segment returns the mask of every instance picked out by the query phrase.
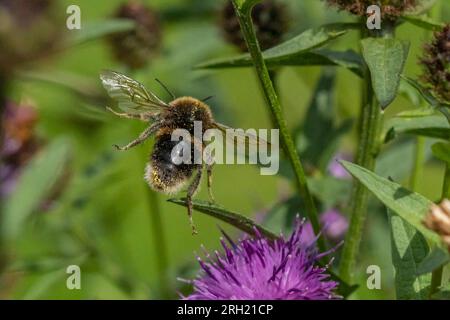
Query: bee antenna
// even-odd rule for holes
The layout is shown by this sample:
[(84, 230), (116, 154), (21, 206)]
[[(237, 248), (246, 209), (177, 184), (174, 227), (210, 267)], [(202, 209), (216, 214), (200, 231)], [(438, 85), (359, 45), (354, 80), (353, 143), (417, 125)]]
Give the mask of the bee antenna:
[(159, 83), (170, 96), (174, 99), (176, 99), (176, 97), (168, 88), (163, 82), (156, 78), (155, 77), (155, 81)]
[(203, 102), (205, 102), (215, 97), (211, 95), (212, 96), (209, 96), (201, 100)]

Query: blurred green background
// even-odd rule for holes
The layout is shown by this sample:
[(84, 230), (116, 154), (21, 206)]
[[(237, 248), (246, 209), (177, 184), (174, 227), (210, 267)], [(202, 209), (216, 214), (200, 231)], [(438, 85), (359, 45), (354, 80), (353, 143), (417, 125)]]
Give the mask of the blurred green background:
[[(201, 253), (202, 244), (209, 250), (219, 248), (220, 226), (237, 238), (241, 233), (201, 213), (193, 213), (199, 234), (192, 237), (185, 208), (166, 202), (171, 197), (151, 192), (143, 179), (144, 168), (148, 160), (153, 140), (124, 153), (114, 152), (112, 145), (129, 143), (144, 129), (145, 125), (138, 121), (120, 119), (106, 112), (104, 106), (88, 101), (65, 86), (56, 84), (74, 76), (80, 77), (80, 84), (100, 91), (99, 70), (109, 69), (125, 72), (165, 98), (170, 99), (155, 81), (155, 76), (165, 83), (177, 96), (190, 95), (200, 98), (215, 95), (209, 102), (217, 121), (239, 128), (270, 128), (270, 119), (252, 69), (239, 69), (204, 71), (194, 70), (195, 65), (212, 58), (234, 55), (239, 52), (224, 41), (219, 29), (217, 11), (223, 1), (168, 0), (142, 1), (160, 12), (174, 12), (178, 8), (182, 11), (163, 20), (163, 44), (160, 53), (147, 67), (134, 71), (128, 70), (113, 58), (105, 38), (71, 47), (32, 67), (33, 77), (15, 77), (7, 94), (8, 100), (19, 102), (24, 99), (32, 100), (39, 113), (37, 134), (58, 152), (67, 153), (69, 173), (62, 193), (48, 210), (38, 210), (21, 225), (19, 234), (6, 244), (8, 265), (4, 272), (0, 298), (20, 299), (148, 299), (177, 298), (177, 290), (186, 290), (176, 277), (193, 278), (197, 270), (195, 252)], [(249, 165), (217, 166), (214, 171), (213, 189), (217, 202), (226, 208), (254, 217), (269, 210), (281, 198), (293, 193), (290, 182), (281, 176), (261, 176), (257, 167)], [(368, 299), (377, 298), (394, 298), (389, 233), (384, 216), (369, 213), (363, 246), (359, 277), (362, 287), (351, 297)], [(301, 124), (322, 69), (318, 67), (289, 67), (278, 70), (277, 83), (284, 113), (291, 129)], [(329, 8), (320, 0), (284, 0), (291, 15), (289, 38), (303, 30), (330, 22), (351, 21), (353, 17)], [(359, 100), (359, 78), (347, 70), (337, 69), (337, 77), (334, 104), (337, 122), (357, 118)], [(65, 19), (67, 6), (74, 3), (81, 8), (82, 27), (108, 19), (123, 1), (63, 1), (58, 1), (61, 16)], [(417, 60), (422, 51), (422, 45), (432, 35), (408, 23), (398, 28), (398, 37), (412, 42), (405, 74), (415, 77), (421, 72)], [(431, 199), (439, 198), (443, 167), (436, 162), (428, 161), (418, 191)], [(382, 268), (382, 290), (365, 290), (365, 268), (372, 263)], [(73, 264), (80, 265), (82, 272), (82, 290), (67, 290), (66, 285), (66, 267)], [(349, 48), (358, 49), (358, 33), (350, 33), (332, 43), (333, 48), (344, 50)], [(386, 118), (400, 111), (413, 108), (408, 99), (400, 96), (387, 110)], [(27, 202), (29, 195), (37, 190), (30, 185), (23, 187), (20, 183), (13, 196), (17, 202)], [(355, 127), (341, 142), (339, 150), (351, 152), (355, 149)], [(61, 172), (57, 168), (40, 163), (34, 169), (44, 177)], [(442, 0), (438, 12), (444, 22), (450, 17), (450, 2)], [(208, 199), (204, 180), (198, 199)], [(182, 8), (204, 7), (208, 14)], [(75, 30), (66, 32), (65, 37), (72, 37)], [(50, 83), (35, 78), (50, 78)]]

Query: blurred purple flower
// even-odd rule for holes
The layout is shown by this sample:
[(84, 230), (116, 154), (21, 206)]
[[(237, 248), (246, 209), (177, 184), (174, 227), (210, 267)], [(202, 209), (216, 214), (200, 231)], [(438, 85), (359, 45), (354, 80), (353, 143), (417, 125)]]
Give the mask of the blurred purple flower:
[[(336, 209), (329, 209), (321, 214), (319, 218), (323, 229), (322, 230), (324, 237), (334, 243), (338, 243), (338, 242), (343, 240), (348, 229), (348, 219), (343, 215)], [(316, 240), (316, 235), (314, 234), (312, 226), (310, 222), (306, 222), (304, 228), (302, 235), (302, 241), (307, 244), (313, 244)]]
[(328, 167), (328, 172), (333, 176), (337, 178), (346, 179), (352, 178), (351, 177), (351, 176), (338, 161), (341, 160), (352, 161), (352, 157), (353, 158), (350, 154), (346, 153), (337, 153), (329, 164)]
[(339, 283), (330, 280), (325, 268), (314, 265), (318, 260), (334, 251), (334, 249), (324, 253), (318, 253), (315, 244), (308, 245), (301, 241), (304, 230), (304, 223), (297, 219), (294, 232), (288, 240), (281, 238), (272, 242), (257, 232), (256, 238), (245, 238), (234, 244), (225, 234), (231, 245), (227, 245), (223, 239), (221, 241), (225, 252), (221, 254), (215, 251), (215, 260), (206, 252), (207, 262), (198, 258), (199, 263), (203, 270), (197, 279), (193, 280), (194, 293), (184, 299), (191, 300), (280, 300), (323, 300), (340, 298), (333, 293)]
[(16, 170), (12, 167), (7, 165), (0, 164), (0, 199), (3, 199), (13, 191), (16, 185), (19, 174), (18, 170)]
[(343, 215), (336, 209), (329, 209), (321, 214), (320, 221), (323, 227), (324, 231), (323, 231), (326, 238), (334, 242), (338, 242), (344, 239), (344, 238), (349, 226), (348, 219)]
[(21, 172), (23, 168), (28, 162), (38, 151), (40, 147), (40, 143), (35, 134), (35, 129), (38, 119), (38, 114), (34, 107), (30, 104), (16, 104), (12, 102), (7, 102), (5, 108), (3, 116), (0, 120), (3, 128), (3, 139), (0, 143), (0, 156), (2, 160), (0, 167), (0, 199), (6, 198), (14, 189)]

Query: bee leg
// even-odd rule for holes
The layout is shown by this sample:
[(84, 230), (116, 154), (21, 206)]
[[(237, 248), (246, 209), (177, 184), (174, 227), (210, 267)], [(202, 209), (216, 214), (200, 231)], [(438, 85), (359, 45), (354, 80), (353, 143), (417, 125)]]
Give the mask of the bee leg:
[(203, 168), (200, 168), (198, 171), (191, 184), (189, 185), (187, 193), (187, 204), (189, 220), (192, 229), (192, 233), (193, 235), (198, 234), (192, 217), (193, 209), (192, 198), (195, 194), (199, 187), (202, 176)]
[(140, 134), (138, 138), (132, 141), (128, 144), (122, 147), (115, 145), (114, 146), (117, 150), (124, 151), (129, 149), (135, 146), (140, 144), (146, 140), (151, 135), (156, 131), (158, 130), (159, 126), (155, 125), (153, 125), (149, 127)]
[(210, 153), (208, 152), (206, 155), (207, 158), (205, 159), (207, 174), (207, 184), (208, 192), (210, 203), (215, 203), (215, 200), (212, 191), (212, 170), (214, 163), (215, 165), (214, 156)]
[(212, 172), (213, 164), (206, 166), (207, 172), (207, 183), (208, 193), (210, 200), (211, 203), (215, 203), (215, 201), (212, 190)]

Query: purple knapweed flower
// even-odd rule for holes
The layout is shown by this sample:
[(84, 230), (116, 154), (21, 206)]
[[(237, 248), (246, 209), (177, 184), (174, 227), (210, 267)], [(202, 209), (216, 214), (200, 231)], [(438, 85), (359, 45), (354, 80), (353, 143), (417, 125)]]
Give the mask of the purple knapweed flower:
[[(347, 217), (346, 217), (336, 209), (330, 209), (325, 211), (320, 215), (319, 219), (322, 226), (322, 233), (325, 238), (333, 243), (337, 243), (345, 238), (346, 233), (348, 229), (349, 223)], [(316, 239), (311, 223), (307, 222), (304, 227), (304, 230), (302, 234), (302, 242), (309, 244), (314, 243)]]
[(226, 236), (231, 245), (227, 245), (223, 239), (221, 240), (224, 250), (222, 254), (216, 251), (214, 258), (206, 253), (207, 261), (197, 258), (202, 269), (197, 279), (193, 280), (194, 292), (184, 299), (196, 300), (322, 300), (339, 298), (334, 292), (338, 285), (335, 281), (330, 280), (325, 268), (317, 265), (318, 260), (334, 251), (334, 249), (324, 253), (318, 253), (315, 243), (308, 245), (301, 241), (305, 223), (297, 220), (294, 231), (288, 240), (282, 237), (273, 241), (267, 239), (257, 232), (255, 238), (246, 238), (234, 243)]

